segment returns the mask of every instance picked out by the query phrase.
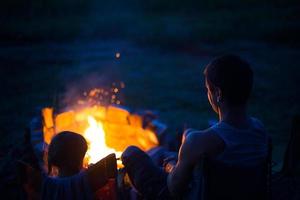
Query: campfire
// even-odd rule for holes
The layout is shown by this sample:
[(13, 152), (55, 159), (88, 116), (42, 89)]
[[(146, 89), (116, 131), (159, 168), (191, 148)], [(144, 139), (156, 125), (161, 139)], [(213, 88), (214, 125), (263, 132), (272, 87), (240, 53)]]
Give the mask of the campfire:
[[(93, 163), (95, 163), (106, 156), (111, 153), (115, 153), (118, 159), (121, 155), (121, 154), (129, 145), (133, 145), (137, 146), (143, 150), (146, 151), (158, 145), (158, 140), (154, 131), (143, 127), (143, 116), (131, 113), (127, 110), (116, 105), (110, 104), (111, 105), (91, 104), (84, 104), (87, 102), (79, 99), (80, 106), (71, 109), (60, 113), (55, 114), (54, 108), (47, 107), (42, 110), (43, 123), (43, 129), (44, 143), (49, 144), (54, 136), (63, 131), (72, 131), (83, 135), (88, 144), (88, 150), (85, 157), (84, 162), (85, 167)], [(91, 98), (93, 99), (97, 93), (99, 94), (100, 89), (95, 89), (87, 95), (90, 103)], [(119, 103), (115, 96), (111, 96), (115, 102)], [(112, 92), (117, 92), (116, 87)], [(117, 166), (121, 166), (120, 162)]]

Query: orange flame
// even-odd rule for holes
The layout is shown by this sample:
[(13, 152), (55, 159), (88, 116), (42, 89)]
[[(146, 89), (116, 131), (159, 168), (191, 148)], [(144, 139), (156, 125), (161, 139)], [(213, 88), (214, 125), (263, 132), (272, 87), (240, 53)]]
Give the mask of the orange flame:
[(116, 151), (115, 149), (111, 148), (106, 145), (105, 137), (105, 133), (101, 121), (96, 121), (95, 117), (89, 116), (88, 117), (87, 121), (88, 119), (89, 126), (85, 131), (83, 135), (87, 141), (88, 145), (88, 149), (85, 157), (85, 161), (90, 164), (95, 163), (109, 154), (114, 153), (116, 153), (116, 157), (120, 157), (122, 152)]

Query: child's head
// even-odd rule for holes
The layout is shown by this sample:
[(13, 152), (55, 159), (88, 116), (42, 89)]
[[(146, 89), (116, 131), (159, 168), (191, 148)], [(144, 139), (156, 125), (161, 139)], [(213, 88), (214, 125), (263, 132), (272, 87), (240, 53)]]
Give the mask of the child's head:
[(69, 131), (65, 131), (56, 135), (52, 140), (49, 146), (48, 153), (48, 169), (50, 174), (53, 165), (58, 168), (58, 176), (69, 176), (73, 175), (77, 173), (81, 170), (83, 163), (83, 159), (87, 150), (87, 143), (83, 136)]

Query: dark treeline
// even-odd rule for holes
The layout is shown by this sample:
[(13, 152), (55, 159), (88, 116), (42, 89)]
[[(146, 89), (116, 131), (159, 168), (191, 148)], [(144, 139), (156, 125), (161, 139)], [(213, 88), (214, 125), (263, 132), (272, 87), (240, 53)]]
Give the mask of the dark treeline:
[(94, 38), (115, 38), (130, 39), (137, 42), (158, 43), (163, 46), (165, 40), (181, 45), (187, 42), (199, 43), (203, 42), (216, 42), (235, 39), (266, 40), (294, 45), (299, 43), (299, 13), (300, 3), (296, 0), (285, 1), (281, 0), (246, 0), (242, 1), (216, 0), (195, 1), (191, 0), (184, 1), (176, 0), (171, 1), (165, 0), (152, 0), (148, 1), (132, 0), (125, 1), (113, 0), (108, 1), (86, 0), (33, 0), (29, 1), (21, 0), (0, 1), (1, 25), (0, 41), (34, 41), (71, 40), (79, 37)]
[(167, 0), (151, 0), (147, 1), (131, 0), (124, 1), (116, 0), (105, 1), (89, 0), (34, 0), (29, 1), (21, 0), (12, 0), (8, 1), (1, 1), (0, 4), (1, 5), (0, 10), (3, 15), (10, 15), (10, 17), (22, 16), (27, 17), (50, 15), (62, 15), (62, 16), (70, 14), (83, 14), (88, 11), (89, 8), (96, 5), (98, 9), (102, 12), (118, 9), (142, 9), (143, 12), (173, 12), (177, 13), (184, 12), (197, 12), (206, 10), (225, 9), (229, 9), (258, 6), (266, 6), (270, 5), (283, 8), (287, 6), (291, 7), (292, 6), (299, 5), (299, 1), (295, 0), (291, 0), (287, 1), (283, 0), (245, 0), (241, 1), (233, 0), (234, 1), (226, 0), (207, 0), (203, 1), (187, 0), (183, 2), (180, 0), (173, 0), (171, 3)]

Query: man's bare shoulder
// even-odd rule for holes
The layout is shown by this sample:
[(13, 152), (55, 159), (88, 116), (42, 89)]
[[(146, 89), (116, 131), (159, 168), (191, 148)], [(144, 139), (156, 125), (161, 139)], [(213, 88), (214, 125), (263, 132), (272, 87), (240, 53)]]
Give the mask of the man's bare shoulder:
[(222, 138), (217, 135), (214, 131), (210, 129), (205, 129), (207, 130), (194, 130), (185, 134), (185, 143), (190, 146), (190, 149), (197, 154), (197, 157), (202, 156), (215, 156), (219, 154), (224, 151), (225, 145), (225, 144)]

